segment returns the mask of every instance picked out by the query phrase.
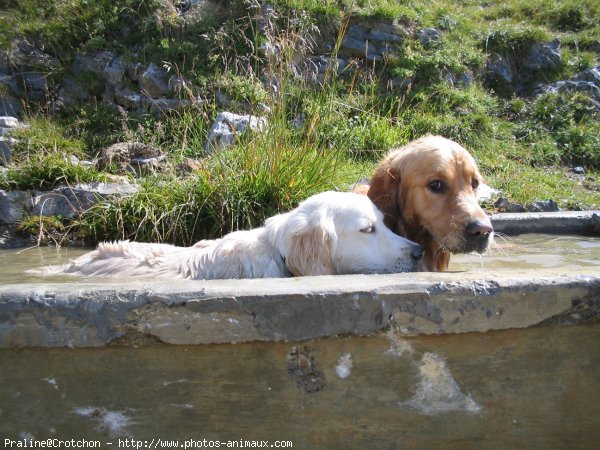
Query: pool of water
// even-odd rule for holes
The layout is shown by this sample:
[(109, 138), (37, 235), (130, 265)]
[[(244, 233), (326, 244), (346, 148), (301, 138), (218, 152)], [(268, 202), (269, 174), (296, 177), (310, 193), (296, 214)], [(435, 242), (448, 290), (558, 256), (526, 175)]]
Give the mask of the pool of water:
[[(451, 260), (450, 271), (473, 271), (507, 269), (506, 270), (562, 267), (567, 268), (600, 267), (600, 237), (564, 236), (537, 234), (527, 234), (509, 238), (497, 238), (490, 251), (483, 255), (454, 255)], [(59, 277), (42, 277), (38, 275), (25, 273), (28, 269), (65, 262), (90, 250), (81, 248), (63, 248), (35, 247), (27, 249), (7, 250), (0, 251), (0, 284), (8, 284), (26, 282), (84, 281), (84, 278), (67, 276)]]
[(228, 441), (286, 441), (298, 449), (331, 448), (454, 448), (458, 449), (503, 448), (597, 448), (600, 432), (600, 324), (565, 327), (543, 327), (487, 333), (404, 338), (393, 334), (364, 338), (329, 338), (300, 343), (259, 343), (182, 347), (159, 345), (137, 348), (117, 346), (101, 349), (0, 349), (0, 436), (4, 439), (98, 440), (104, 448), (124, 448), (125, 442), (156, 445), (158, 439), (176, 441), (181, 446), (217, 443), (224, 449)]
[(532, 234), (525, 234), (513, 237), (496, 237), (495, 242), (487, 253), (482, 255), (473, 254), (452, 256), (450, 270), (469, 271), (508, 269), (506, 270), (523, 269), (554, 268), (559, 267), (573, 269), (588, 267), (600, 267), (600, 238), (562, 235)]

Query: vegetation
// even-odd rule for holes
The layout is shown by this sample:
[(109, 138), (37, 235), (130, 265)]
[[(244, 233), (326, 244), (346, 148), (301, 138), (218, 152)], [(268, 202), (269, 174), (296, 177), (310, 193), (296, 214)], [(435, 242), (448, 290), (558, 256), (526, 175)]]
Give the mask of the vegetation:
[[(188, 244), (235, 229), (260, 225), (266, 216), (292, 207), (310, 194), (327, 189), (345, 190), (360, 178), (368, 178), (377, 162), (389, 149), (427, 133), (438, 133), (458, 141), (475, 153), (489, 184), (517, 203), (551, 198), (565, 209), (600, 209), (600, 117), (597, 100), (586, 94), (501, 97), (483, 85), (479, 77), (490, 52), (521, 52), (533, 43), (561, 38), (562, 63), (558, 70), (537, 75), (549, 82), (566, 78), (600, 63), (600, 4), (593, 0), (479, 2), (474, 0), (451, 1), (327, 0), (275, 0), (276, 10), (261, 28), (257, 24), (258, 1), (222, 1), (193, 21), (186, 21), (169, 0), (104, 0), (93, 2), (82, 0), (8, 0), (8, 8), (0, 12), (0, 47), (8, 48), (18, 36), (40, 44), (65, 67), (79, 51), (111, 50), (127, 57), (165, 65), (193, 82), (194, 91), (181, 94), (204, 99), (185, 111), (158, 115), (115, 112), (103, 105), (93, 103), (51, 112), (44, 102), (28, 101), (26, 122), (32, 126), (20, 131), (13, 164), (0, 179), (0, 189), (48, 189), (60, 183), (108, 179), (112, 175), (75, 164), (73, 158), (94, 158), (106, 145), (127, 139), (154, 144), (167, 151), (173, 166), (189, 157), (198, 160), (201, 167), (181, 177), (174, 170), (148, 174), (138, 180), (139, 194), (100, 204), (82, 216), (75, 227), (89, 240), (124, 238)], [(429, 46), (414, 38), (404, 39), (395, 55), (379, 63), (351, 67), (341, 73), (331, 70), (320, 84), (295, 76), (292, 63), (301, 53), (310, 54), (316, 36), (333, 23), (344, 28), (349, 16), (401, 21), (414, 29), (437, 27), (444, 36)], [(265, 133), (243, 137), (234, 147), (208, 154), (203, 146), (211, 123), (218, 112), (216, 92), (230, 97), (234, 109), (268, 115), (269, 127)], [(276, 43), (277, 57), (262, 56), (257, 49), (266, 42)], [(393, 79), (411, 80), (407, 90), (388, 89)], [(474, 83), (449, 82), (449, 75), (457, 77), (475, 73)], [(276, 91), (263, 83), (265, 73), (278, 78)], [(59, 84), (64, 69), (55, 68), (47, 76)], [(575, 164), (585, 167), (585, 175), (575, 175), (571, 169)], [(89, 85), (99, 82), (90, 77)]]

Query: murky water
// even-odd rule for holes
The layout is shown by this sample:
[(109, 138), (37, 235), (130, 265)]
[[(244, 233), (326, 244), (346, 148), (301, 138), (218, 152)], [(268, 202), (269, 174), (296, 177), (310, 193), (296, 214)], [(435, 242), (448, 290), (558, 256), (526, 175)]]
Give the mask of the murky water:
[(470, 255), (452, 255), (450, 270), (471, 271), (506, 269), (510, 270), (521, 269), (553, 268), (560, 267), (573, 269), (592, 266), (600, 268), (600, 237), (590, 237), (538, 234), (525, 234), (513, 237), (497, 237), (490, 250), (485, 255), (468, 254)]
[[(299, 344), (281, 343), (258, 343), (188, 347), (180, 346), (112, 347), (101, 349), (0, 349), (0, 439), (96, 441), (104, 448), (164, 448), (177, 444), (179, 448), (223, 447), (266, 443), (291, 448), (458, 448), (597, 448), (600, 437), (600, 324), (582, 326), (541, 328), (472, 334), (404, 338), (392, 335), (363, 338), (329, 338)], [(500, 242), (490, 255), (453, 257), (451, 270), (472, 270), (553, 267), (583, 267), (600, 265), (600, 238), (536, 235), (524, 235)], [(78, 257), (85, 249), (39, 249), (0, 251), (0, 283), (45, 282), (49, 279), (26, 274), (25, 270)]]
[[(177, 440), (182, 449), (185, 444), (225, 446), (228, 441), (289, 441), (294, 448), (420, 449), (429, 448), (479, 449), (484, 448), (572, 449), (597, 448), (600, 436), (600, 324), (582, 326), (528, 329), (486, 333), (403, 338), (392, 335), (364, 338), (336, 338), (316, 340), (300, 344), (305, 366), (310, 368), (309, 379), (303, 381), (290, 367), (291, 343), (272, 343), (183, 347), (161, 345), (139, 348), (112, 347), (103, 349), (13, 349), (0, 351), (0, 436), (4, 439), (83, 439), (100, 441), (103, 448), (125, 448), (125, 438), (142, 445), (158, 440)], [(319, 389), (312, 393), (305, 387), (318, 377)]]
[[(551, 268), (555, 267), (574, 268), (594, 266), (600, 267), (600, 237), (561, 236), (538, 234), (527, 234), (509, 238), (498, 238), (492, 249), (485, 255), (456, 255), (452, 257), (450, 270), (459, 271), (472, 271), (506, 269), (510, 270), (519, 269)], [(90, 250), (79, 248), (31, 248), (25, 249), (0, 251), (0, 284), (31, 282), (84, 281), (81, 277), (43, 277), (26, 273), (28, 269), (65, 262)]]

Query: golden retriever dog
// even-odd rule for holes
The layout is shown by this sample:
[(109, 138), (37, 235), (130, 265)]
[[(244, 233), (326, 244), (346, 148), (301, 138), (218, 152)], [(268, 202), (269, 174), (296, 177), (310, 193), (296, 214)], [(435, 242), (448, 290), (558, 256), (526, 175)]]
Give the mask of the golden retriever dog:
[(263, 227), (251, 230), (233, 232), (220, 239), (202, 241), (191, 247), (179, 247), (167, 244), (140, 243), (125, 241), (99, 244), (98, 248), (62, 266), (52, 266), (41, 270), (46, 274), (72, 274), (88, 276), (137, 277), (161, 277), (175, 279), (211, 279), (256, 278), (346, 274), (394, 273), (417, 270), (422, 253), (420, 246), (392, 232), (383, 222), (383, 215), (366, 196), (347, 192), (325, 192), (308, 198), (292, 211), (269, 218)]
[(396, 233), (420, 244), (423, 248), (422, 268), (428, 271), (445, 271), (448, 267), (451, 253), (484, 252), (493, 241), (493, 228), (488, 217), (478, 203), (478, 189), (482, 182), (482, 177), (474, 159), (467, 150), (454, 141), (438, 136), (428, 135), (391, 152), (380, 162), (371, 179), (368, 187), (358, 187), (354, 192), (366, 194), (383, 213), (385, 224)]

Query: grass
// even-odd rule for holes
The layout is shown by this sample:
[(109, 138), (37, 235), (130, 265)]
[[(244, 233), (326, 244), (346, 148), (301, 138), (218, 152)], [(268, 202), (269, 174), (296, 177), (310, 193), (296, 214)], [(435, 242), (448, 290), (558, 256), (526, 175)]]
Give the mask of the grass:
[[(47, 51), (67, 64), (75, 52), (105, 49), (148, 63), (169, 64), (177, 74), (194, 81), (194, 91), (181, 94), (205, 99), (186, 111), (159, 115), (116, 112), (100, 103), (74, 106), (55, 112), (48, 111), (44, 103), (27, 103), (29, 128), (20, 131), (13, 165), (0, 178), (1, 189), (49, 189), (57, 184), (106, 179), (107, 174), (72, 163), (70, 158), (91, 159), (112, 142), (134, 140), (158, 146), (165, 151), (172, 166), (191, 157), (198, 161), (200, 167), (183, 177), (170, 168), (132, 181), (140, 185), (138, 194), (97, 204), (75, 223), (63, 224), (91, 241), (120, 238), (190, 244), (202, 238), (219, 236), (231, 230), (259, 226), (267, 216), (291, 208), (309, 195), (327, 189), (345, 190), (361, 178), (370, 176), (376, 163), (389, 149), (431, 132), (455, 139), (474, 153), (488, 182), (513, 201), (523, 203), (553, 198), (564, 209), (600, 209), (600, 118), (592, 98), (583, 94), (500, 98), (478, 80), (490, 52), (524, 52), (532, 43), (561, 38), (563, 63), (556, 72), (538, 74), (549, 81), (567, 78), (599, 63), (597, 43), (600, 38), (600, 6), (592, 0), (548, 2), (537, 0), (498, 3), (474, 1), (304, 0), (277, 0), (278, 12), (268, 17), (262, 32), (254, 19), (257, 2), (233, 1), (226, 7), (189, 24), (162, 1), (121, 0), (114, 2), (20, 0), (0, 15), (0, 48), (19, 35), (46, 44)], [(349, 16), (401, 22), (413, 30), (428, 26), (442, 29), (442, 39), (425, 46), (412, 36), (403, 41), (396, 55), (375, 67), (354, 68), (339, 76), (332, 71), (321, 85), (294, 76), (290, 63), (312, 50), (317, 23), (345, 23)], [(215, 96), (216, 91), (230, 98), (232, 110), (269, 116), (266, 133), (244, 136), (231, 148), (207, 155), (204, 144), (211, 122), (219, 111)], [(277, 46), (277, 57), (262, 58), (257, 48), (268, 39)], [(410, 87), (402, 92), (388, 89), (390, 79), (411, 79)], [(278, 76), (276, 92), (263, 85), (264, 73)], [(474, 82), (465, 86), (447, 80), (472, 73)], [(101, 90), (101, 81), (86, 73), (89, 85)], [(585, 166), (585, 174), (576, 176), (570, 169), (575, 165)], [(58, 69), (51, 75), (58, 83), (64, 74)], [(40, 223), (33, 218), (25, 230)]]

